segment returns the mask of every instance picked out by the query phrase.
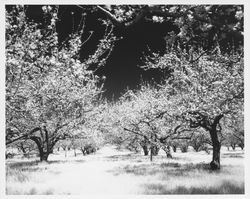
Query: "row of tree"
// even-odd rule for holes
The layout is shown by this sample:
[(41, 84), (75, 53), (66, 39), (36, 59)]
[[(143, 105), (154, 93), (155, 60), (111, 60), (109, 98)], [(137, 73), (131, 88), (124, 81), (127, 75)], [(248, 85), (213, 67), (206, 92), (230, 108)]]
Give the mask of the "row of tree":
[[(44, 6), (43, 9), (46, 23), (40, 24), (30, 21), (25, 14), (25, 6), (15, 6), (10, 11), (6, 11), (6, 145), (22, 140), (32, 140), (37, 146), (41, 161), (46, 160), (59, 141), (64, 139), (79, 140), (93, 140), (100, 145), (104, 140), (121, 144), (127, 142), (132, 147), (140, 145), (146, 155), (150, 149), (151, 158), (158, 153), (160, 146), (170, 156), (170, 146), (174, 147), (177, 140), (192, 140), (197, 139), (197, 145), (192, 146), (198, 151), (202, 147), (202, 143), (209, 143), (213, 148), (213, 158), (210, 164), (212, 169), (220, 169), (220, 148), (223, 143), (237, 144), (244, 148), (243, 108), (244, 96), (244, 71), (243, 52), (241, 48), (233, 49), (229, 52), (222, 52), (219, 41), (213, 50), (202, 49), (200, 45), (187, 48), (180, 42), (167, 42), (167, 48), (164, 54), (155, 54), (145, 57), (144, 70), (157, 68), (167, 72), (164, 80), (160, 83), (152, 85), (143, 82), (138, 90), (129, 90), (116, 102), (108, 102), (102, 98), (103, 86), (102, 88), (103, 78), (98, 76), (90, 69), (93, 64), (105, 63), (107, 49), (111, 48), (115, 40), (112, 34), (104, 34), (103, 38), (97, 46), (96, 52), (81, 62), (79, 52), (84, 43), (81, 37), (83, 29), (71, 34), (65, 42), (58, 42), (58, 35), (56, 29), (58, 6)], [(164, 9), (160, 6), (158, 10), (151, 7), (140, 7), (142, 12), (130, 23), (114, 18), (114, 14), (97, 5), (97, 9), (102, 10), (113, 25), (122, 28), (130, 27), (143, 18), (156, 14), (162, 15)], [(194, 24), (193, 18), (201, 20), (196, 12), (201, 11), (201, 7), (184, 6), (180, 12)], [(182, 18), (175, 9), (170, 9), (165, 18), (171, 17)], [(234, 13), (234, 17), (242, 13), (242, 8), (236, 6), (228, 13)], [(208, 17), (212, 7), (208, 7), (203, 19)], [(126, 9), (126, 6), (114, 7), (113, 11)], [(237, 29), (232, 29), (231, 32), (242, 33)], [(240, 25), (241, 18), (237, 21), (231, 22)], [(186, 25), (182, 32), (188, 33), (187, 29)], [(132, 5), (130, 9), (137, 11)], [(83, 148), (84, 153), (89, 150)], [(152, 20), (157, 20), (152, 16)]]
[[(110, 107), (109, 121), (112, 121), (112, 129), (117, 129), (119, 136), (125, 131), (124, 138), (129, 137), (133, 143), (136, 140), (144, 149), (144, 146), (150, 144), (152, 150), (161, 146), (169, 145), (174, 140), (187, 139), (191, 140), (196, 132), (200, 132), (203, 136), (195, 138), (201, 139), (200, 143), (205, 142), (213, 146), (213, 159), (211, 163), (211, 169), (220, 169), (220, 150), (222, 143), (237, 141), (244, 148), (243, 106), (244, 88), (243, 65), (243, 58), (241, 54), (222, 55), (219, 50), (211, 54), (207, 54), (203, 52), (191, 55), (195, 57), (195, 61), (189, 60), (190, 55), (180, 50), (173, 49), (162, 56), (155, 56), (153, 65), (151, 61), (144, 67), (156, 67), (167, 68), (171, 71), (165, 82), (152, 86), (146, 84), (136, 91), (129, 90), (121, 97), (119, 101)], [(134, 136), (132, 139), (131, 134)]]

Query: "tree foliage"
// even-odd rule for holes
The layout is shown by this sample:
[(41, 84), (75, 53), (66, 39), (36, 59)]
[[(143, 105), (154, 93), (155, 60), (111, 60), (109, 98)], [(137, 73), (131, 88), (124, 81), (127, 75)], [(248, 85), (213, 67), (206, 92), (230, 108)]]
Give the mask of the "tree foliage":
[(237, 48), (243, 45), (243, 17), (244, 9), (243, 5), (108, 5), (104, 6), (97, 6), (97, 10), (102, 11), (115, 27), (125, 30), (133, 29), (137, 26), (139, 27), (143, 24), (150, 24), (157, 23), (166, 25), (166, 28), (170, 27), (170, 22), (177, 27), (165, 35), (165, 38), (168, 43), (173, 43), (177, 41), (184, 47), (188, 47), (191, 45), (194, 47), (198, 47), (202, 46), (208, 49), (212, 49), (218, 42), (224, 51), (230, 51), (231, 46), (233, 45)]
[(82, 30), (71, 35), (66, 43), (59, 44), (56, 30), (57, 12), (57, 7), (53, 8), (49, 6), (43, 7), (45, 14), (50, 16), (50, 20), (46, 26), (41, 28), (38, 24), (29, 21), (26, 17), (24, 7), (20, 6), (16, 6), (9, 12), (6, 11), (6, 143), (8, 144), (16, 140), (24, 138), (31, 138), (38, 146), (40, 153), (50, 154), (56, 142), (61, 139), (65, 139), (71, 133), (80, 125), (84, 124), (88, 114), (94, 109), (94, 104), (97, 103), (102, 91), (101, 79), (95, 75), (88, 68), (92, 60), (99, 58), (100, 53), (92, 56), (84, 62), (80, 62), (78, 54), (82, 43), (81, 38)]
[[(153, 64), (147, 66), (167, 68), (172, 71), (170, 77), (166, 79), (166, 83), (163, 87), (163, 92), (176, 107), (175, 112), (179, 112), (180, 115), (185, 123), (189, 125), (190, 128), (202, 128), (209, 132), (214, 150), (216, 145), (217, 149), (213, 154), (219, 155), (221, 131), (220, 120), (224, 117), (239, 113), (241, 113), (243, 109), (244, 85), (244, 81), (243, 70), (244, 66), (243, 59), (243, 55), (238, 53), (233, 52), (232, 54), (222, 54), (218, 45), (212, 54), (202, 51), (190, 54), (184, 51), (172, 51), (167, 53), (163, 56), (156, 56)], [(217, 158), (219, 165), (219, 157)]]

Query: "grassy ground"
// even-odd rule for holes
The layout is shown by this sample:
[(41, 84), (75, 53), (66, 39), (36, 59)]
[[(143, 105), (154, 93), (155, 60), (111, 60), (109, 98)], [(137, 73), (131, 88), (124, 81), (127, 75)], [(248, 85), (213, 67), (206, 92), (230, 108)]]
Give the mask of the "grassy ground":
[(240, 194), (244, 193), (244, 152), (240, 150), (232, 151), (222, 150), (221, 161), (222, 167), (220, 171), (210, 171), (208, 164), (211, 160), (211, 156), (202, 151), (198, 153), (190, 151), (187, 153), (178, 152), (173, 154), (173, 159), (167, 159), (163, 152), (158, 156), (154, 158), (153, 162), (150, 162), (148, 157), (138, 154), (134, 154), (125, 150), (121, 151), (112, 146), (108, 146), (103, 148), (93, 155), (83, 156), (80, 154), (75, 158), (72, 151), (68, 153), (67, 157), (64, 157), (64, 153), (50, 155), (48, 163), (41, 163), (33, 159), (11, 159), (6, 161), (6, 194), (79, 194)]

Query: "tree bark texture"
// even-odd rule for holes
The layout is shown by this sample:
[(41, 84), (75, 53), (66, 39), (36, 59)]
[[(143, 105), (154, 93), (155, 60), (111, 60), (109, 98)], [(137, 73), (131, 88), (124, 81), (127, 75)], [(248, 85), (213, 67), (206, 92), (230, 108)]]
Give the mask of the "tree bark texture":
[(214, 170), (220, 169), (220, 155), (221, 143), (219, 141), (218, 137), (218, 133), (216, 129), (217, 128), (212, 128), (210, 132), (211, 139), (212, 141), (213, 151), (213, 155), (212, 160), (210, 164), (211, 169)]

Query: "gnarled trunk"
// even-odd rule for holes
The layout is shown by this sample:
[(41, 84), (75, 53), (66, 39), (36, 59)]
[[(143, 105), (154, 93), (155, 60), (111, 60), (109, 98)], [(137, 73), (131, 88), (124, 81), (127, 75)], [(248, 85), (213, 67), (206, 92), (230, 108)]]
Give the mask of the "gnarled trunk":
[(217, 142), (213, 142), (213, 156), (212, 160), (210, 164), (211, 169), (214, 170), (220, 169), (220, 150), (221, 146), (219, 141), (215, 141)]
[(55, 145), (59, 139), (54, 139), (53, 141), (49, 139), (49, 135), (47, 130), (44, 126), (44, 136), (41, 129), (40, 130), (40, 136), (36, 135), (35, 136), (31, 136), (30, 139), (34, 141), (36, 143), (39, 153), (40, 161), (47, 161), (48, 159), (49, 154), (51, 154)]
[(213, 155), (212, 160), (210, 164), (210, 166), (212, 170), (216, 170), (220, 169), (220, 155), (221, 143), (219, 141), (218, 137), (218, 133), (216, 129), (217, 128), (212, 128), (212, 130), (210, 132), (211, 139), (212, 141), (213, 151)]
[(218, 114), (220, 115), (215, 116), (213, 120), (212, 119), (208, 117), (208, 115), (196, 111), (192, 112), (188, 112), (196, 119), (191, 121), (190, 127), (193, 128), (201, 127), (208, 131), (210, 135), (212, 143), (213, 149), (213, 156), (210, 166), (212, 170), (216, 170), (220, 169), (220, 154), (221, 144), (219, 140), (218, 134), (221, 130), (220, 121), (224, 116), (223, 114)]

